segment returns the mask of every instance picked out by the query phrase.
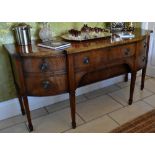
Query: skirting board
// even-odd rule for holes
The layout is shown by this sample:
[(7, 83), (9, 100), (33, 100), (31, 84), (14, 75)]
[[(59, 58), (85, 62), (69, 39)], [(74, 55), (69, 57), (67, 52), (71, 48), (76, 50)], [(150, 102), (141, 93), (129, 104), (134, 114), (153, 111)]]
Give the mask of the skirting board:
[(147, 75), (149, 75), (151, 77), (155, 77), (155, 67), (149, 66), (147, 68)]
[[(48, 105), (65, 100), (69, 98), (69, 94), (67, 92), (66, 94), (56, 95), (57, 96), (43, 97), (28, 97), (30, 108), (30, 110), (32, 110), (47, 106)], [(15, 116), (21, 114), (19, 103), (17, 98), (15, 99), (13, 99), (3, 102), (0, 103), (0, 120), (1, 120)], [(117, 83), (123, 81), (124, 77), (123, 75), (121, 76), (120, 76), (106, 80), (92, 84), (79, 88), (76, 91), (76, 96), (81, 95), (88, 92), (109, 86)], [(129, 78), (130, 80), (130, 75)]]

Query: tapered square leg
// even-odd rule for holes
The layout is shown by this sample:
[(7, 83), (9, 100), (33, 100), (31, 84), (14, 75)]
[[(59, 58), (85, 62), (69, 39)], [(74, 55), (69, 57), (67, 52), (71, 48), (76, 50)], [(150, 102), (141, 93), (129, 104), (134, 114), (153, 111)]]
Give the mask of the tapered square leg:
[(128, 82), (128, 73), (126, 73), (124, 78), (124, 82)]
[(135, 86), (136, 76), (137, 72), (135, 71), (131, 73), (131, 77), (130, 90), (130, 95), (128, 104), (131, 105), (133, 101), (133, 95)]
[(22, 96), (18, 96), (18, 98), (20, 105), (22, 115), (25, 115), (25, 111), (23, 101)]
[(27, 117), (28, 123), (28, 127), (30, 132), (33, 131), (33, 127), (32, 123), (31, 118), (29, 107), (27, 96), (24, 96), (23, 99), (24, 104)]
[(76, 91), (70, 93), (70, 102), (71, 114), (72, 124), (72, 128), (75, 129), (76, 127), (76, 117), (75, 110), (76, 112), (75, 98), (75, 92)]
[(142, 70), (141, 85), (141, 90), (143, 90), (144, 89), (144, 85), (146, 72), (146, 68), (145, 66)]

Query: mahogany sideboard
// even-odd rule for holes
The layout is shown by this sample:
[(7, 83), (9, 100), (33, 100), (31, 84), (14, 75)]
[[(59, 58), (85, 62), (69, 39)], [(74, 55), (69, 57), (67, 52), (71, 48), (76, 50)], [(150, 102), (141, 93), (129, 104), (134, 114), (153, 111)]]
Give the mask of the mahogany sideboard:
[(126, 75), (125, 80), (127, 81), (128, 77), (128, 73), (131, 73), (131, 80), (129, 96), (129, 104), (132, 104), (136, 77), (136, 74), (141, 68), (142, 70), (141, 91), (144, 87), (144, 82), (146, 70), (148, 54), (149, 44), (149, 40), (150, 32), (139, 29), (137, 29), (133, 32), (135, 35), (135, 37), (131, 39), (125, 39), (117, 38), (115, 35), (109, 38), (100, 39), (78, 42), (71, 42), (71, 47), (64, 50), (53, 50), (37, 46), (37, 41), (32, 42), (32, 44), (27, 46), (19, 46), (15, 44), (10, 44), (4, 45), (5, 48), (10, 55), (15, 84), (16, 86), (21, 109), (23, 116), (26, 112), (27, 117), (29, 130), (32, 131), (33, 127), (31, 120), (31, 115), (30, 113), (28, 100), (27, 96), (46, 96), (55, 95), (63, 93), (69, 92), (70, 96), (70, 103), (72, 123), (72, 127), (75, 128), (76, 126), (76, 121), (75, 114), (76, 110), (75, 93), (77, 88), (82, 86), (106, 79), (124, 74)]

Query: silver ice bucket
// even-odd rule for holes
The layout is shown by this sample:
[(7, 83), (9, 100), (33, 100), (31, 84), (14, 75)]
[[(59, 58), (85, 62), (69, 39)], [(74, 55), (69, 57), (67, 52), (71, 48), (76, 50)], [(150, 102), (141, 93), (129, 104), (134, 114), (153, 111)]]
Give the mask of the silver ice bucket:
[(31, 44), (31, 32), (30, 31), (31, 27), (28, 25), (24, 23), (23, 23), (21, 24), (20, 24), (16, 26), (15, 26), (11, 29), (13, 30), (15, 35), (16, 41), (18, 44), (19, 45), (27, 45)]

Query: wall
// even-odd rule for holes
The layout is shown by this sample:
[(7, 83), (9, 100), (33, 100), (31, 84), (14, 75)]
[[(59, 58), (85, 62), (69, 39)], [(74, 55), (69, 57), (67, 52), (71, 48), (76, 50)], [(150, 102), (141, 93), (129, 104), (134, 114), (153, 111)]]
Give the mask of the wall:
[[(20, 109), (17, 98), (16, 97), (16, 92), (13, 80), (9, 59), (7, 54), (4, 50), (3, 48), (3, 44), (12, 43), (14, 43), (14, 39), (12, 31), (12, 26), (13, 26), (18, 23), (11, 23), (13, 22), (7, 23), (2, 23), (1, 21), (0, 26), (0, 77), (0, 120), (20, 113)], [(39, 98), (29, 97), (30, 105), (30, 109), (36, 109), (40, 107), (54, 103), (68, 98), (68, 94), (63, 94), (65, 95), (61, 95), (50, 97), (41, 97)], [(52, 22), (54, 23), (49, 23), (50, 26), (52, 31), (53, 36), (58, 36), (72, 28), (79, 29), (86, 23), (78, 22)], [(118, 78), (115, 78), (98, 83), (78, 89), (77, 94), (78, 95), (85, 93), (92, 90), (107, 86), (122, 80), (122, 77)], [(38, 36), (40, 28), (42, 27), (42, 23), (33, 22), (29, 23), (26, 24), (28, 24), (32, 27), (31, 32), (32, 40), (36, 39), (40, 36)], [(88, 26), (96, 27), (105, 27), (105, 23), (101, 22), (87, 22)], [(140, 27), (140, 23), (135, 23), (135, 27)]]
[(153, 34), (152, 32), (150, 36), (149, 54), (147, 68), (147, 75), (154, 77), (155, 77), (155, 60), (154, 62), (155, 58), (155, 22), (147, 22), (146, 24), (146, 22), (141, 25), (146, 29), (153, 30)]

